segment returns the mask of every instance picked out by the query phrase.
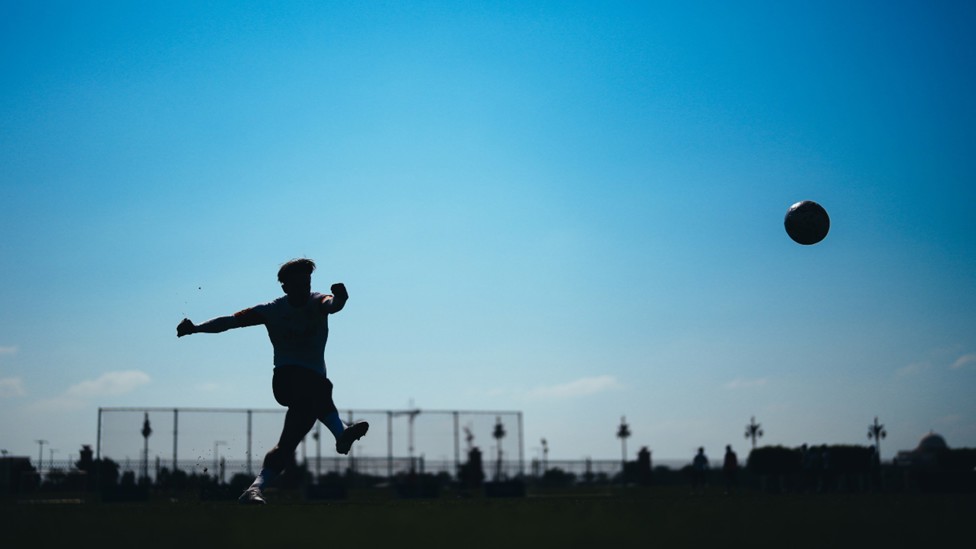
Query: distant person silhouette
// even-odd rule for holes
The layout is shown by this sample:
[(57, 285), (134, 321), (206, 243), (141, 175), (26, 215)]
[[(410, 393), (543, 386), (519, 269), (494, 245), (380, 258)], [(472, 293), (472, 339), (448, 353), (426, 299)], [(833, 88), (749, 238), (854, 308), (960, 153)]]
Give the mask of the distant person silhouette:
[(177, 327), (177, 337), (198, 333), (218, 333), (236, 328), (264, 325), (274, 349), (272, 389), (276, 401), (287, 409), (278, 444), (265, 455), (261, 472), (238, 500), (246, 504), (266, 504), (262, 490), (293, 463), (296, 448), (319, 419), (335, 436), (337, 453), (348, 454), (353, 443), (366, 434), (369, 424), (363, 420), (347, 425), (340, 418), (333, 397), (333, 385), (327, 376), (324, 355), (328, 334), (328, 316), (342, 310), (349, 298), (344, 283), (331, 285), (332, 296), (311, 291), (311, 275), (317, 266), (312, 260), (302, 258), (286, 262), (279, 268), (278, 277), (285, 295), (273, 301), (242, 310), (230, 316), (217, 317), (197, 325), (185, 317)]
[(828, 491), (832, 490), (833, 478), (833, 472), (829, 447), (825, 444), (821, 445), (820, 458), (820, 478), (818, 490), (820, 492)]
[(723, 473), (725, 480), (726, 490), (726, 494), (730, 494), (735, 491), (737, 484), (737, 479), (739, 466), (738, 462), (737, 455), (732, 449), (731, 445), (727, 445), (723, 463)]
[(707, 474), (710, 467), (709, 462), (703, 447), (699, 447), (696, 455), (694, 456), (692, 464), (693, 484), (693, 493), (703, 493)]
[(801, 454), (801, 463), (803, 479), (803, 492), (809, 492), (816, 491), (818, 486), (820, 459), (820, 455), (817, 450), (808, 446), (805, 442), (800, 448)]

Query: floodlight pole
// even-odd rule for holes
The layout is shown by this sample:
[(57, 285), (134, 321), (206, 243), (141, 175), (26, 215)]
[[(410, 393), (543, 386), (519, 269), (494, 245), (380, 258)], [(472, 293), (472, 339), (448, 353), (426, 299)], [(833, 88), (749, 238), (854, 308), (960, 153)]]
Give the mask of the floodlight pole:
[(421, 412), (415, 409), (408, 412), (408, 421), (409, 455), (411, 472), (415, 471), (414, 458), (415, 447), (414, 444), (414, 423), (415, 417)]
[(542, 471), (543, 477), (547, 470), (548, 444), (546, 439), (542, 437), (541, 441), (542, 449)]
[(496, 423), (493, 432), (493, 438), (496, 438), (497, 444), (496, 480), (502, 480), (503, 471), (502, 466), (502, 458), (503, 454), (501, 444), (502, 440), (506, 435), (506, 431), (500, 417), (496, 417)]
[(216, 440), (218, 441), (214, 441), (214, 472), (215, 478), (219, 479), (219, 471), (218, 448), (221, 445), (227, 445), (226, 441)]
[(312, 436), (315, 441), (316, 445), (316, 481), (317, 483), (320, 476), (321, 476), (321, 472), (320, 468), (321, 464), (321, 423), (317, 423), (316, 428)]
[(152, 433), (150, 422), (148, 416), (148, 412), (145, 412), (144, 417), (144, 421), (141, 433), (144, 439), (143, 473), (143, 477), (148, 482), (148, 439)]
[(750, 438), (752, 442), (752, 447), (755, 451), (757, 438), (763, 437), (763, 432), (760, 424), (755, 423), (755, 418), (752, 416), (749, 423), (746, 427), (745, 436), (746, 438)]
[(44, 444), (48, 443), (48, 440), (39, 439), (34, 441), (39, 444), (39, 447), (38, 471), (39, 477), (42, 471), (43, 449)]
[(881, 439), (886, 438), (886, 432), (883, 425), (879, 424), (877, 416), (875, 416), (873, 424), (868, 426), (868, 439), (875, 439), (875, 445), (876, 453), (880, 464), (880, 454), (881, 456), (880, 443)]
[(518, 431), (519, 439), (518, 437), (519, 449), (519, 476), (524, 476), (524, 432), (522, 412), (518, 412), (517, 415)]
[(626, 439), (630, 437), (631, 433), (628, 425), (625, 420), (624, 416), (621, 417), (621, 422), (618, 428), (617, 434), (616, 436), (621, 439), (622, 443), (622, 466), (625, 467), (626, 463)]
[(395, 414), (391, 411), (387, 411), (387, 449), (388, 453), (387, 460), (387, 466), (388, 478), (392, 479), (393, 475), (393, 428), (392, 419)]
[[(406, 415), (408, 418), (408, 454), (410, 465), (410, 472), (415, 473), (414, 452), (414, 421), (417, 415), (421, 414), (421, 410), (417, 408), (412, 409), (393, 413), (392, 416), (399, 416)], [(412, 405), (412, 400), (410, 404)]]

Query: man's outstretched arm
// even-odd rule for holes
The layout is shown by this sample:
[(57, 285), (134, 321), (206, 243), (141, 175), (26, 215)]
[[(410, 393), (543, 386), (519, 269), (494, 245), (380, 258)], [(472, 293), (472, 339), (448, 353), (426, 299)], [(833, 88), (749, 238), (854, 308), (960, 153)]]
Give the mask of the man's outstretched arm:
[(187, 335), (198, 333), (220, 333), (231, 329), (262, 324), (263, 320), (259, 314), (252, 309), (247, 309), (230, 316), (217, 317), (197, 325), (185, 317), (177, 327), (177, 336), (180, 337)]

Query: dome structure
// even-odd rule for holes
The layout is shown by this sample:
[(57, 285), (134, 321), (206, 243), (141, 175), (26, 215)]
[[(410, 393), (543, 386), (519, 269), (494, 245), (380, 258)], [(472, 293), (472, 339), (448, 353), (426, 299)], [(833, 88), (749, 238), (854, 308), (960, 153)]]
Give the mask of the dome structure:
[(893, 462), (899, 465), (925, 468), (937, 466), (939, 455), (948, 450), (949, 447), (944, 438), (940, 435), (930, 431), (928, 434), (922, 437), (917, 447), (913, 450), (907, 450), (899, 451)]
[(916, 448), (916, 452), (940, 452), (948, 449), (948, 445), (943, 437), (933, 432), (932, 431), (920, 440), (918, 447)]

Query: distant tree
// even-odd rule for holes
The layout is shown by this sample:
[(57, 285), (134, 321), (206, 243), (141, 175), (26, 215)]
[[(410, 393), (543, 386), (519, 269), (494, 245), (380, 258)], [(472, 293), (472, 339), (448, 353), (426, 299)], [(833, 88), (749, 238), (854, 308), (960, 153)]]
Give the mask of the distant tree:
[(473, 446), (468, 450), (467, 457), (467, 461), (461, 465), (459, 476), (462, 485), (468, 488), (475, 488), (481, 486), (485, 477), (483, 468), (481, 451), (477, 447)]
[(83, 445), (79, 454), (79, 460), (75, 463), (75, 467), (86, 475), (86, 490), (94, 490), (101, 487), (109, 487), (114, 486), (118, 483), (119, 475), (119, 465), (108, 458), (94, 459), (94, 453), (90, 445)]
[(166, 467), (162, 467), (159, 472), (156, 482), (158, 487), (162, 489), (177, 491), (185, 490), (188, 486), (189, 482), (189, 478), (186, 472), (181, 470), (176, 470), (172, 471)]
[(637, 466), (637, 471), (636, 471), (638, 483), (642, 485), (649, 485), (651, 482), (652, 467), (651, 456), (651, 452), (647, 447), (643, 447), (638, 453)]
[(956, 472), (965, 472), (971, 475), (976, 473), (976, 449), (970, 448), (959, 448), (957, 449), (948, 449), (938, 454), (938, 465), (942, 470)]
[(561, 487), (570, 486), (575, 482), (576, 478), (574, 474), (564, 471), (557, 467), (545, 471), (542, 477), (543, 483), (548, 486)]
[(802, 455), (800, 451), (780, 446), (766, 446), (751, 451), (748, 458), (747, 470), (760, 479), (763, 489), (783, 490), (787, 488), (789, 479), (798, 475), (802, 469)]

